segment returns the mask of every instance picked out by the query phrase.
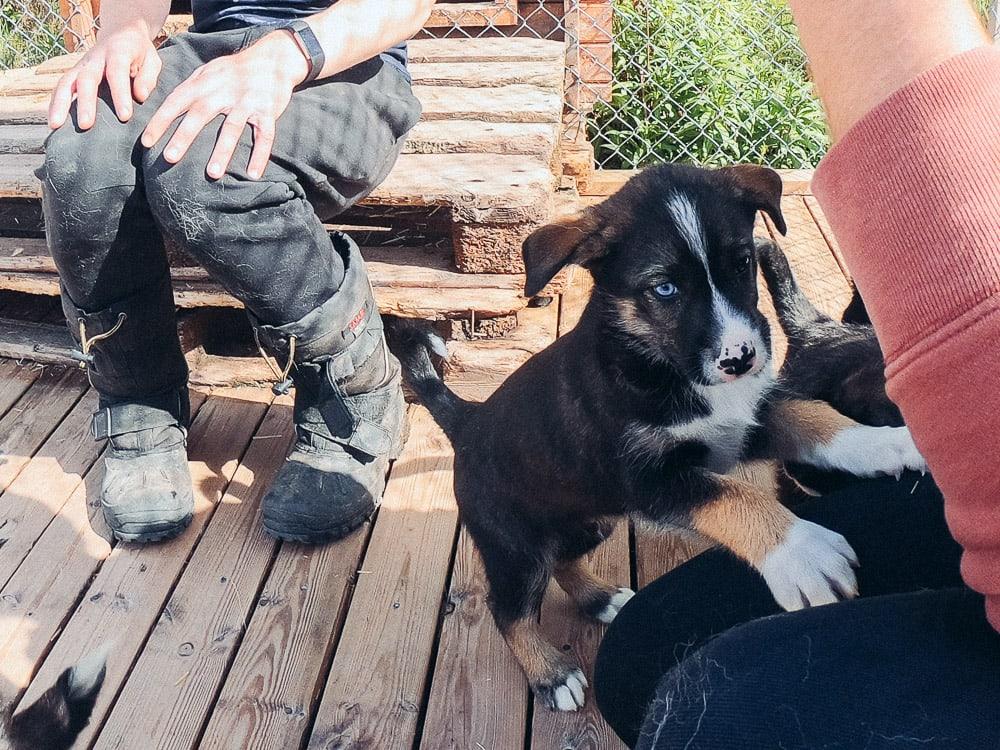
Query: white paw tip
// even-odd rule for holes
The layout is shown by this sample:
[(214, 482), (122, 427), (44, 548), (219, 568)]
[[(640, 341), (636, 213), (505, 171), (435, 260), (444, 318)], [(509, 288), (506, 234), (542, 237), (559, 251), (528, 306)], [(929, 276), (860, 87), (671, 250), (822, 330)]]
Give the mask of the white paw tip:
[(595, 616), (599, 621), (606, 624), (610, 624), (617, 616), (620, 611), (631, 598), (635, 595), (634, 591), (628, 588), (621, 587), (611, 598), (608, 604)]

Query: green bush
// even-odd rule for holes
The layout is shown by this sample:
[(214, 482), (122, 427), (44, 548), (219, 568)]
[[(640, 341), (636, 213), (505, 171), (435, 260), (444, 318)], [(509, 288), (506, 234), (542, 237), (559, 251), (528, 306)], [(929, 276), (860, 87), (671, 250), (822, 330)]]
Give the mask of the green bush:
[(0, 71), (35, 65), (66, 51), (62, 39), (62, 24), (57, 0), (4, 0), (0, 12)]
[(711, 165), (747, 161), (792, 168), (814, 165), (826, 150), (828, 143), (822, 109), (814, 95), (791, 16), (782, 0), (648, 0), (641, 2), (615, 0), (614, 84), (610, 103), (598, 103), (588, 127), (600, 167), (631, 168), (655, 161), (685, 161)]

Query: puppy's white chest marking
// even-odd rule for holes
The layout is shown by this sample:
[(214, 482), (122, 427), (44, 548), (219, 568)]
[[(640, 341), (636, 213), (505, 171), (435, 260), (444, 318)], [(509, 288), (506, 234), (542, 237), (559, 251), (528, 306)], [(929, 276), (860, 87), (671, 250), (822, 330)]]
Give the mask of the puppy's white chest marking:
[(709, 414), (678, 425), (667, 427), (670, 438), (675, 441), (698, 441), (709, 447), (707, 466), (713, 472), (725, 474), (734, 469), (742, 454), (748, 432), (758, 424), (755, 418), (760, 402), (773, 381), (770, 370), (768, 369), (757, 374), (728, 383), (709, 387), (695, 386), (695, 391), (709, 404)]

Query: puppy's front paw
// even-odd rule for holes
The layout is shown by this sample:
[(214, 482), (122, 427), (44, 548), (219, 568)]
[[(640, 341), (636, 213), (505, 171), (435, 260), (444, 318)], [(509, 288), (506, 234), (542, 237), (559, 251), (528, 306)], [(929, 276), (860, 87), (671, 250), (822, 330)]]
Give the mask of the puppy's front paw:
[(585, 705), (585, 690), (589, 685), (581, 669), (574, 667), (565, 667), (544, 680), (532, 684), (532, 688), (537, 698), (550, 710), (569, 711), (576, 711)]
[(759, 569), (777, 603), (784, 609), (789, 611), (830, 603), (857, 596), (857, 583), (853, 568), (859, 565), (855, 553), (844, 537), (817, 524), (798, 519), (790, 528), (784, 540), (767, 555)]
[(914, 443), (907, 427), (877, 427), (858, 425), (842, 430), (828, 443), (815, 449), (816, 464), (824, 468), (838, 469), (863, 477), (872, 477), (880, 475), (890, 475), (898, 477), (906, 470), (927, 471), (927, 465)]
[(594, 617), (602, 623), (609, 624), (615, 619), (620, 611), (625, 605), (636, 593), (630, 588), (619, 587), (615, 593), (611, 596), (606, 605), (594, 614)]

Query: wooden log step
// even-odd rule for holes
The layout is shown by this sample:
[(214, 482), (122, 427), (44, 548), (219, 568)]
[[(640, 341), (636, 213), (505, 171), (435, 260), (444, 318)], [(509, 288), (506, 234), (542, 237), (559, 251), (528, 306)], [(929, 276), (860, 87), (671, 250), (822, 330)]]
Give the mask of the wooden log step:
[(542, 61), (556, 64), (562, 69), (565, 63), (564, 59), (565, 47), (562, 41), (527, 38), (475, 38), (423, 39), (411, 41), (408, 46), (410, 63), (450, 62), (459, 63), (493, 63), (538, 62)]
[[(421, 121), (408, 135), (402, 153), (489, 153), (537, 156), (547, 161), (552, 159), (561, 126), (557, 123), (499, 123), (459, 120)], [(43, 154), (44, 142), (50, 131), (45, 124), (23, 124), (19, 125), (0, 125), (0, 154)]]
[[(548, 218), (556, 179), (546, 162), (517, 155), (472, 154), (403, 154), (387, 179), (364, 202), (370, 205), (412, 206), (445, 206), (451, 208), (453, 220), (463, 223), (498, 223), (541, 222)], [(8, 154), (0, 158), (0, 198), (41, 198), (41, 187), (33, 172), (43, 162), (39, 154)]]
[[(564, 66), (564, 42), (525, 37), (521, 38), (479, 38), (419, 39), (408, 42), (409, 61), (412, 74), (419, 64), (430, 63), (473, 64), (492, 63), (548, 63), (553, 65), (561, 72)], [(0, 91), (7, 83), (14, 84), (26, 77), (23, 71), (30, 71), (39, 76), (60, 74), (71, 68), (83, 53), (72, 53), (51, 58), (35, 67), (4, 72), (0, 82)], [(490, 66), (502, 72), (503, 66)]]
[[(561, 122), (562, 108), (562, 92), (557, 88), (549, 88), (523, 83), (506, 85), (462, 86), (451, 85), (435, 86), (417, 84), (413, 86), (413, 93), (422, 103), (424, 120), (459, 119), (493, 122)], [(42, 86), (41, 91), (21, 92), (5, 94), (0, 110), (0, 125), (46, 124), (51, 86)]]
[[(419, 248), (363, 248), (379, 308), (384, 313), (432, 319), (467, 317), (472, 313), (479, 317), (495, 317), (512, 314), (523, 307), (527, 302), (522, 296), (523, 276), (504, 274), (469, 275), (450, 269), (442, 257)], [(59, 293), (57, 271), (44, 240), (0, 238), (0, 289), (36, 294), (54, 295)], [(201, 307), (205, 306), (240, 307), (240, 303), (209, 277), (202, 268), (193, 266), (175, 266), (171, 270), (177, 304), (181, 307)]]

